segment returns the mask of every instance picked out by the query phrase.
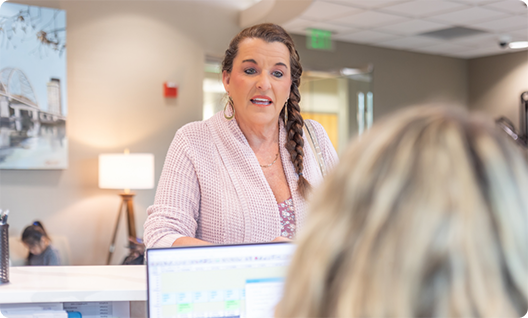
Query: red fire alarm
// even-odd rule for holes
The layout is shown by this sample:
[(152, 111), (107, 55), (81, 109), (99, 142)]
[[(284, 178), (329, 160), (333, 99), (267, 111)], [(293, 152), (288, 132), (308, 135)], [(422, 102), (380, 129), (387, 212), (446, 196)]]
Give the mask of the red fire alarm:
[(176, 98), (178, 93), (178, 86), (173, 82), (165, 82), (164, 85), (164, 97), (167, 98)]

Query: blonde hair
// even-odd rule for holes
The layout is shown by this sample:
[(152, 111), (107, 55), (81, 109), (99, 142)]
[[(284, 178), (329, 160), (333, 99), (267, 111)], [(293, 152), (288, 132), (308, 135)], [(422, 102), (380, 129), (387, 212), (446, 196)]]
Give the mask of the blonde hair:
[(283, 298), (277, 307), (276, 317), (520, 317), (526, 311), (528, 300), (528, 177), (527, 164), (515, 145), (485, 119), (454, 108), (438, 107), (423, 107), (407, 109), (378, 124), (351, 145), (336, 168), (314, 197), (308, 221), (299, 238), (299, 245), (288, 274)]

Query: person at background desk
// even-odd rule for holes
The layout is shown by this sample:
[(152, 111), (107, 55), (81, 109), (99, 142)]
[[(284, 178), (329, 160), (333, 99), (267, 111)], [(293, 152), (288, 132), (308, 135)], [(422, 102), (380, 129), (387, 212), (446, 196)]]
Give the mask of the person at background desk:
[(25, 245), (29, 252), (24, 265), (37, 266), (57, 266), (61, 264), (59, 253), (51, 244), (51, 240), (40, 221), (35, 221), (33, 224), (25, 228), (22, 234), (22, 243)]
[[(322, 171), (303, 131), (304, 122), (299, 107), (300, 95), (298, 89), (302, 72), (300, 60), (292, 39), (280, 26), (272, 24), (261, 24), (243, 30), (231, 41), (222, 64), (222, 80), (228, 96), (226, 107), (207, 121), (190, 123), (178, 130), (168, 152), (162, 174), (158, 186), (154, 205), (148, 208), (148, 217), (144, 226), (144, 237), (147, 247), (280, 241), (292, 239), (305, 217), (305, 204), (311, 188), (322, 181)], [(311, 121), (325, 164), (329, 170), (337, 161), (337, 154), (321, 124)]]
[(301, 233), (285, 284), (284, 296), (277, 307), (276, 317), (518, 317), (525, 315), (528, 305), (528, 166), (517, 146), (488, 119), (466, 113), (461, 109), (425, 107), (408, 109), (379, 123), (350, 146), (313, 200), (305, 230)]

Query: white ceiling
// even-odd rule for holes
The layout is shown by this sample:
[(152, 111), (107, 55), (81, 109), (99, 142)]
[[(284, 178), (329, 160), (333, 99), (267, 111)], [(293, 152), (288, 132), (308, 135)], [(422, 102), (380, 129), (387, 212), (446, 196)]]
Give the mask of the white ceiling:
[(196, 3), (208, 6), (215, 6), (224, 8), (235, 9), (238, 11), (241, 11), (250, 7), (256, 3), (262, 1), (260, 0), (180, 0), (183, 1), (195, 3)]
[[(309, 28), (313, 28), (331, 31), (334, 40), (405, 50), (463, 58), (472, 58), (507, 53), (511, 49), (501, 49), (499, 45), (499, 37), (506, 35), (514, 41), (528, 41), (528, 9), (522, 1), (518, 0), (315, 0), (309, 8), (296, 18), (283, 25), (286, 30), (295, 34), (307, 34)], [(444, 29), (451, 27), (464, 27), (485, 31), (485, 33), (445, 40), (419, 34)]]

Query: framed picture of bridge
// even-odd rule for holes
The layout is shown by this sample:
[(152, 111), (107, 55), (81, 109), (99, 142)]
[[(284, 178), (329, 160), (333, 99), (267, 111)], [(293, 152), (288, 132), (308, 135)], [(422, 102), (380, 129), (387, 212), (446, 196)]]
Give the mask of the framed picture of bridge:
[(66, 12), (62, 10), (5, 2), (0, 7), (0, 169), (64, 169), (68, 167), (68, 141), (66, 133), (67, 108), (66, 71)]

